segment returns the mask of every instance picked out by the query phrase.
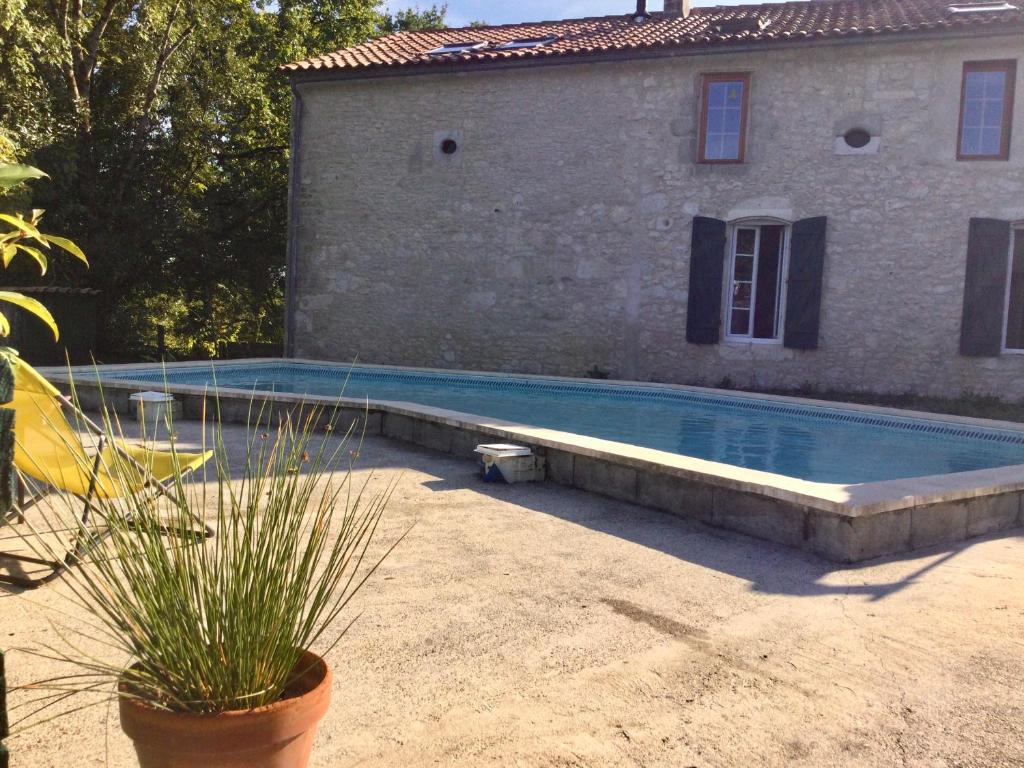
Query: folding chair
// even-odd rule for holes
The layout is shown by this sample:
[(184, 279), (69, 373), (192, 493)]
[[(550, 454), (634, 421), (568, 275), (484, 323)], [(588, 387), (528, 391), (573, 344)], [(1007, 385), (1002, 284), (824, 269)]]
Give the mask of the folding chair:
[[(213, 454), (213, 450), (200, 454), (158, 451), (108, 438), (105, 432), (27, 363), (13, 357), (10, 361), (14, 375), (13, 401), (3, 406), (15, 410), (15, 441), (14, 464), (20, 480), (19, 487), (24, 488), (24, 478), (29, 478), (73, 495), (82, 502), (82, 513), (64, 557), (47, 558), (0, 551), (0, 559), (46, 567), (50, 571), (40, 578), (0, 573), (0, 582), (27, 588), (36, 588), (57, 578), (69, 568), (77, 564), (89, 542), (89, 512), (101, 514), (94, 500), (117, 498), (129, 493), (152, 492), (154, 501), (159, 494), (181, 503), (174, 488), (166, 483), (174, 476), (176, 466), (183, 472), (190, 472), (202, 466)], [(202, 531), (160, 528), (160, 532), (198, 540), (213, 537), (213, 531), (194, 513), (192, 518)], [(78, 432), (67, 419), (73, 413), (76, 422), (96, 436), (95, 454), (91, 455)], [(42, 492), (27, 500), (22, 499), (7, 515), (24, 521), (24, 513), (46, 494)]]

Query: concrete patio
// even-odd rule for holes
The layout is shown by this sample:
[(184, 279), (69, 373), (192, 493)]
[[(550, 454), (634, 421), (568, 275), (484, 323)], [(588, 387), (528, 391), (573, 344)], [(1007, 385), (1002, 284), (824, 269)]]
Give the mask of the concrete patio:
[[(313, 766), (463, 766), (1010, 766), (1024, 764), (1024, 542), (1015, 532), (846, 569), (797, 551), (553, 484), (509, 486), (483, 485), (470, 462), (381, 438), (371, 438), (362, 450), (360, 476), (373, 471), (375, 484), (399, 482), (377, 542), (382, 548), (415, 522), (408, 536), (355, 601), (362, 616), (330, 659), (335, 676), (333, 704), (319, 731)], [(115, 708), (98, 706), (36, 728), (11, 741), (14, 768), (134, 766), (130, 744), (120, 731)], [(33, 593), (0, 592), (2, 647), (30, 647), (56, 640), (49, 621), (75, 628), (60, 582)], [(56, 666), (36, 658), (13, 652), (7, 660), (11, 685), (55, 674)], [(184, 440), (196, 440), (197, 423), (184, 421), (178, 428)], [(227, 427), (232, 452), (240, 449), (244, 430)]]

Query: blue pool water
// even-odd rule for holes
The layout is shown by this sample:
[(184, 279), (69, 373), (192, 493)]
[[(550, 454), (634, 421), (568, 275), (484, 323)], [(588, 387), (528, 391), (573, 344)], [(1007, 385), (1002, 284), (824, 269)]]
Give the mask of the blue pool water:
[(103, 378), (200, 385), (217, 383), (219, 387), (315, 395), (344, 396), (382, 400), (406, 401), (657, 449), (664, 451), (820, 482), (850, 484), (966, 471), (1024, 463), (1024, 430), (983, 428), (935, 420), (883, 415), (850, 410), (640, 384), (621, 385), (502, 376), (434, 373), (409, 370), (282, 362), (269, 364), (207, 364), (183, 368), (103, 372)]

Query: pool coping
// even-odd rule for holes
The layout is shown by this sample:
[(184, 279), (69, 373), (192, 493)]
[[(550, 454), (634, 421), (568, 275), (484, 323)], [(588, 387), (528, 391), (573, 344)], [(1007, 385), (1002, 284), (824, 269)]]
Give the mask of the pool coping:
[[(280, 403), (334, 406), (400, 416), (582, 456), (619, 465), (773, 499), (777, 501), (848, 518), (870, 517), (883, 513), (1024, 491), (1024, 464), (955, 473), (855, 484), (821, 483), (627, 444), (408, 402), (304, 395), (219, 387), (216, 395), (221, 399), (272, 399)], [(83, 387), (82, 374), (94, 380), (97, 372), (104, 390), (153, 389), (155, 382), (126, 379), (102, 379), (103, 371), (123, 373), (138, 370), (220, 367), (233, 365), (306, 364), (498, 378), (517, 378), (548, 381), (666, 389), (891, 416), (1024, 433), (1024, 425), (1010, 422), (771, 394), (742, 392), (686, 385), (614, 380), (596, 380), (556, 376), (381, 365), (291, 358), (249, 358), (240, 360), (127, 364), (40, 369), (52, 382), (68, 384), (74, 376), (76, 387)], [(167, 384), (168, 392), (207, 398), (213, 394), (209, 385)]]

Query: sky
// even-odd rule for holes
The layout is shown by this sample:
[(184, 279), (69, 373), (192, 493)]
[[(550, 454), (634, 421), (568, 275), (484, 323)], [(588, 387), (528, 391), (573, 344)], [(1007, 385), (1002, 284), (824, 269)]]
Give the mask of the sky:
[[(457, 27), (466, 25), (475, 20), (483, 20), (490, 24), (499, 24), (530, 21), (536, 21), (627, 13), (636, 7), (637, 0), (447, 0), (448, 9), (447, 20), (449, 26)], [(441, 5), (445, 0), (388, 0), (387, 4), (392, 10), (412, 6), (428, 7), (433, 4)], [(742, 2), (755, 3), (763, 0), (692, 0), (692, 6), (725, 5), (736, 5)], [(648, 0), (648, 8), (653, 11), (661, 10), (661, 0)]]

